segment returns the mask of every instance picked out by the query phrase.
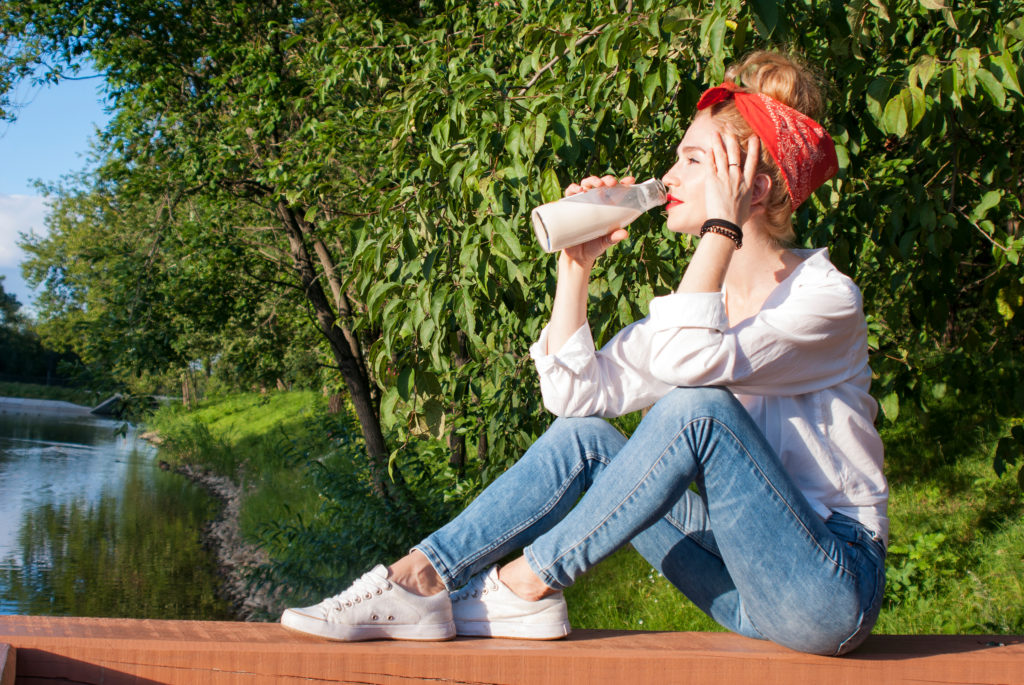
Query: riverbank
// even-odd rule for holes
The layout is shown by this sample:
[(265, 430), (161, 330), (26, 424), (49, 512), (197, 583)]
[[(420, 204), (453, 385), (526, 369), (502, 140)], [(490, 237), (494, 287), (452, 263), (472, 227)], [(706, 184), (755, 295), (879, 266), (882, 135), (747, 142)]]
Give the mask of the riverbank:
[(175, 471), (203, 488), (220, 502), (220, 512), (217, 518), (207, 523), (202, 530), (202, 543), (215, 554), (217, 566), (222, 579), (221, 595), (230, 602), (237, 617), (243, 621), (264, 620), (279, 613), (281, 609), (279, 593), (264, 583), (250, 582), (250, 576), (261, 566), (269, 562), (269, 556), (257, 546), (244, 542), (240, 527), (240, 513), (244, 495), (242, 487), (226, 477), (189, 465), (179, 465)]
[(0, 382), (0, 396), (11, 399), (27, 399), (50, 400), (67, 402), (82, 406), (92, 407), (104, 398), (105, 394), (84, 389), (54, 385), (43, 385), (13, 382)]
[[(244, 495), (243, 487), (230, 478), (191, 464), (179, 464), (173, 467), (161, 459), (159, 467), (173, 471), (199, 486), (218, 501), (218, 516), (207, 522), (201, 532), (202, 545), (215, 555), (218, 571), (222, 581), (220, 593), (231, 605), (237, 618), (244, 621), (260, 621), (279, 614), (282, 609), (279, 592), (265, 583), (252, 582), (252, 575), (269, 561), (268, 554), (257, 545), (246, 542), (241, 531), (240, 516)], [(141, 433), (141, 438), (158, 447), (165, 441), (156, 430)]]

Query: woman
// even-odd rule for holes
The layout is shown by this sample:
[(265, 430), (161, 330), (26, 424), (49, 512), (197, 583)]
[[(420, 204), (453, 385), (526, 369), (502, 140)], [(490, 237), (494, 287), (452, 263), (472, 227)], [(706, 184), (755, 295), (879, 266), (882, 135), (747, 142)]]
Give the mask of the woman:
[[(829, 263), (826, 251), (789, 249), (792, 211), (837, 170), (832, 140), (814, 120), (822, 106), (814, 81), (803, 68), (779, 54), (755, 53), (728, 71), (726, 83), (705, 93), (666, 176), (668, 230), (702, 236), (676, 292), (651, 301), (649, 316), (625, 329), (596, 352), (586, 320), (587, 284), (595, 259), (626, 235), (624, 230), (561, 252), (551, 321), (532, 348), (547, 408), (560, 417), (515, 465), (488, 487), (464, 512), (389, 567), (377, 566), (345, 591), (312, 607), (284, 611), (285, 627), (334, 639), (448, 639), (455, 634), (544, 639), (563, 637), (570, 630), (561, 589), (628, 542), (703, 611), (732, 631), (814, 653), (836, 655), (852, 650), (867, 636), (877, 616), (884, 583), (887, 487), (882, 471), (882, 446), (872, 423), (878, 406), (870, 396), (865, 320), (857, 287)], [(628, 441), (603, 419), (652, 406)], [(613, 177), (591, 177), (567, 188), (566, 195), (617, 182)], [(499, 568), (494, 563), (521, 547), (524, 555)]]

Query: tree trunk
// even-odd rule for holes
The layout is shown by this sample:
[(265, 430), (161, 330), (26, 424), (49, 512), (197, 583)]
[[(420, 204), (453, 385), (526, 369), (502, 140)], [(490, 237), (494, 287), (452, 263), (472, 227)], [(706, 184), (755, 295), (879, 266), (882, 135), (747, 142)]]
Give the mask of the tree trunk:
[(349, 341), (337, 323), (337, 318), (330, 301), (321, 284), (297, 216), (284, 202), (278, 202), (277, 209), (288, 238), (290, 250), (304, 293), (314, 312), (321, 332), (327, 340), (333, 356), (348, 390), (361, 428), (371, 466), (375, 490), (383, 496), (393, 497), (400, 492), (400, 482), (392, 481), (388, 476), (389, 451), (380, 424), (378, 407), (374, 401), (369, 379), (359, 361), (353, 353)]

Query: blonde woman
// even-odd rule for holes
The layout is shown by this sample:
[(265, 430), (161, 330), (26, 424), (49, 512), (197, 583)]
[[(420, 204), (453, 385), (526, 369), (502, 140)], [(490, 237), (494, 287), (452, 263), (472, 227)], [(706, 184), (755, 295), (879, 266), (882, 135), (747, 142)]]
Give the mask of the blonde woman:
[[(869, 634), (883, 595), (888, 491), (882, 468), (883, 450), (873, 422), (878, 406), (871, 397), (865, 320), (858, 288), (829, 262), (826, 251), (790, 249), (792, 211), (837, 170), (834, 145), (818, 122), (822, 99), (810, 73), (785, 56), (761, 52), (728, 69), (725, 83), (706, 92), (663, 180), (668, 188), (667, 228), (701, 237), (675, 293), (653, 299), (648, 317), (625, 328), (600, 350), (595, 350), (587, 320), (588, 280), (596, 259), (628, 234), (621, 230), (559, 254), (557, 290), (550, 322), (532, 348), (547, 408), (560, 418), (522, 457), (458, 516), (388, 568), (380, 564), (344, 591), (314, 606), (286, 611), (281, 622), (288, 628), (333, 639), (447, 639), (457, 634), (554, 640), (570, 630), (562, 588), (629, 542), (688, 598), (727, 629), (807, 652), (837, 656), (854, 648)], [(619, 416), (648, 406), (652, 407), (628, 440), (602, 417)], [(589, 177), (565, 190), (567, 195), (631, 180)], [(521, 548), (522, 555), (500, 568), (495, 563)]]

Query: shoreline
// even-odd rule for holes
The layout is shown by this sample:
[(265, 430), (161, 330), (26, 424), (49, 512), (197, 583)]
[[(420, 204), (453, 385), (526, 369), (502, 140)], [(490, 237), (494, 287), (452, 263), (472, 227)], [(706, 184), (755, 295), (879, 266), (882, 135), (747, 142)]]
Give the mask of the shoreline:
[[(243, 621), (275, 621), (281, 610), (279, 592), (263, 584), (249, 583), (247, 576), (270, 559), (262, 549), (245, 541), (242, 536), (239, 521), (244, 489), (228, 477), (189, 465), (172, 466), (160, 460), (160, 468), (173, 471), (204, 489), (218, 502), (218, 513), (214, 519), (206, 522), (200, 532), (202, 544), (212, 552), (221, 580), (218, 593), (229, 602), (236, 617)], [(162, 442), (159, 435), (152, 430), (139, 436), (156, 446)]]

